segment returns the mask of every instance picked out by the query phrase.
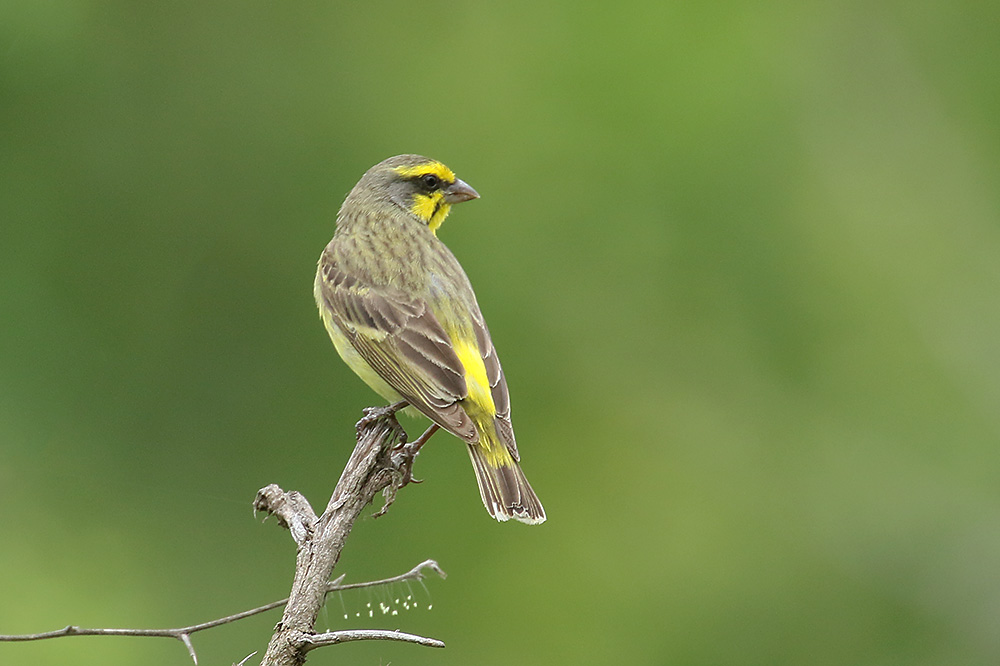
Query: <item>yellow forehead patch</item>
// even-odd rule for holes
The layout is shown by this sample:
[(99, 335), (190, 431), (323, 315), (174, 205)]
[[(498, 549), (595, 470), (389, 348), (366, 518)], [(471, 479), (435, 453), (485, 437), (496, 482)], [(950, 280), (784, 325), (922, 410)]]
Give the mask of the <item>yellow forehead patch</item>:
[(416, 165), (398, 167), (394, 170), (404, 177), (417, 177), (429, 174), (432, 174), (444, 181), (450, 183), (455, 181), (456, 177), (453, 171), (440, 162), (433, 161)]

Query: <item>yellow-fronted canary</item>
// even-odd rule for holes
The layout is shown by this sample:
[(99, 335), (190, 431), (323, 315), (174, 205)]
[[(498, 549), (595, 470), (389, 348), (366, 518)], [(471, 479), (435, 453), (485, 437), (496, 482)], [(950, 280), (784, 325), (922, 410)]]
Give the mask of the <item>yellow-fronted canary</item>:
[(457, 259), (435, 234), (454, 204), (479, 197), (478, 193), (441, 162), (416, 155), (399, 155), (385, 160), (368, 170), (347, 196), (337, 216), (335, 233), (320, 258), (313, 292), (323, 321), (340, 356), (365, 382), (389, 402), (403, 401), (467, 444), (483, 502), (490, 515), (503, 522), (511, 518), (534, 525), (546, 520), (544, 509), (521, 470), (511, 421), (508, 388), (495, 348), (469, 280)]

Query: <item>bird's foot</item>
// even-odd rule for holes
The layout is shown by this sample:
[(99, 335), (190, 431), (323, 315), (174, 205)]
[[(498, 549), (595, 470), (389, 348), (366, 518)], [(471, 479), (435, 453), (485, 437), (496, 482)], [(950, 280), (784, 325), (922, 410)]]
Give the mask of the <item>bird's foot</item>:
[(391, 453), (392, 467), (394, 471), (394, 480), (383, 491), (385, 502), (379, 511), (375, 513), (373, 517), (378, 517), (384, 514), (395, 499), (397, 491), (410, 483), (419, 484), (423, 480), (413, 477), (413, 466), (417, 455), (422, 447), (427, 441), (440, 427), (433, 423), (418, 439), (412, 442), (407, 442), (405, 438), (393, 447)]
[(394, 453), (400, 455), (398, 468), (405, 474), (399, 487), (402, 487), (409, 483), (421, 483), (423, 481), (412, 476), (412, 467), (420, 450), (430, 438), (441, 427), (436, 424), (432, 424), (419, 438), (412, 442), (403, 441), (395, 446)]

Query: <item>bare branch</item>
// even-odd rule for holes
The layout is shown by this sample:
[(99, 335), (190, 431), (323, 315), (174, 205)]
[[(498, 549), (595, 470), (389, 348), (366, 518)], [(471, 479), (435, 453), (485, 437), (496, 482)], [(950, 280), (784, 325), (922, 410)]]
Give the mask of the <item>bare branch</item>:
[(377, 493), (388, 487), (402, 487), (410, 479), (414, 455), (407, 455), (405, 432), (396, 421), (395, 414), (406, 403), (399, 403), (383, 408), (368, 408), (357, 426), (357, 443), (323, 514), (317, 519), (313, 533), (298, 549), (295, 575), (289, 600), (282, 618), (273, 634), (261, 666), (300, 666), (305, 660), (305, 637), (312, 635), (317, 617), (329, 590), (329, 579), (355, 521)]
[(445, 574), (434, 560), (425, 560), (406, 573), (378, 581), (342, 584), (343, 576), (329, 580), (354, 521), (379, 492), (385, 490), (386, 502), (377, 515), (382, 515), (394, 499), (395, 491), (413, 481), (412, 466), (418, 447), (406, 445), (406, 434), (394, 416), (407, 403), (398, 403), (387, 407), (365, 409), (365, 415), (357, 424), (357, 443), (323, 514), (318, 519), (306, 498), (296, 491), (286, 492), (274, 484), (259, 490), (253, 508), (275, 516), (280, 525), (289, 529), (298, 547), (295, 576), (290, 597), (239, 613), (198, 624), (170, 629), (84, 628), (72, 625), (59, 630), (33, 634), (0, 635), (0, 642), (29, 641), (71, 636), (97, 635), (108, 636), (167, 637), (182, 641), (195, 664), (199, 662), (191, 640), (193, 633), (232, 622), (283, 606), (285, 611), (274, 632), (262, 662), (262, 666), (299, 666), (305, 662), (305, 653), (317, 647), (359, 640), (394, 640), (444, 648), (442, 641), (396, 631), (364, 630), (312, 633), (318, 614), (329, 592), (422, 579), (427, 568), (444, 578)]
[(437, 639), (410, 634), (395, 630), (345, 630), (309, 635), (302, 638), (301, 652), (307, 652), (319, 647), (354, 641), (367, 640), (389, 640), (413, 643), (429, 647), (444, 648), (445, 643)]
[[(8, 635), (0, 635), (0, 642), (12, 642), (40, 640), (70, 636), (123, 636), (146, 637), (167, 637), (179, 640), (186, 646), (194, 664), (198, 663), (197, 656), (190, 639), (191, 634), (249, 617), (284, 606), (288, 602), (286, 598), (248, 610), (206, 622), (178, 628), (166, 629), (91, 628), (71, 625), (59, 630), (32, 634)], [(339, 591), (362, 588), (411, 580), (420, 580), (424, 578), (423, 569), (430, 569), (442, 577), (446, 577), (445, 573), (434, 560), (425, 560), (408, 571), (393, 577), (380, 580), (347, 584), (341, 584), (346, 574), (328, 583), (327, 591)]]

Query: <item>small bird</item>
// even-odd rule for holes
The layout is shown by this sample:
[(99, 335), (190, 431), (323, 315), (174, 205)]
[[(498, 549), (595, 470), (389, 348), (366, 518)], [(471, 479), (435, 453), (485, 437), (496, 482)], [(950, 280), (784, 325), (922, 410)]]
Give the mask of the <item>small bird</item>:
[(323, 322), (340, 356), (370, 387), (390, 402), (404, 401), (434, 422), (419, 440), (421, 444), (440, 427), (466, 442), (483, 502), (489, 514), (499, 521), (515, 520), (536, 525), (546, 520), (544, 509), (521, 470), (510, 415), (508, 387), (496, 351), (468, 277), (451, 251), (436, 236), (452, 205), (480, 197), (478, 193), (441, 162), (411, 153), (388, 158), (367, 171), (347, 196), (338, 213), (335, 234), (320, 256), (313, 293)]

